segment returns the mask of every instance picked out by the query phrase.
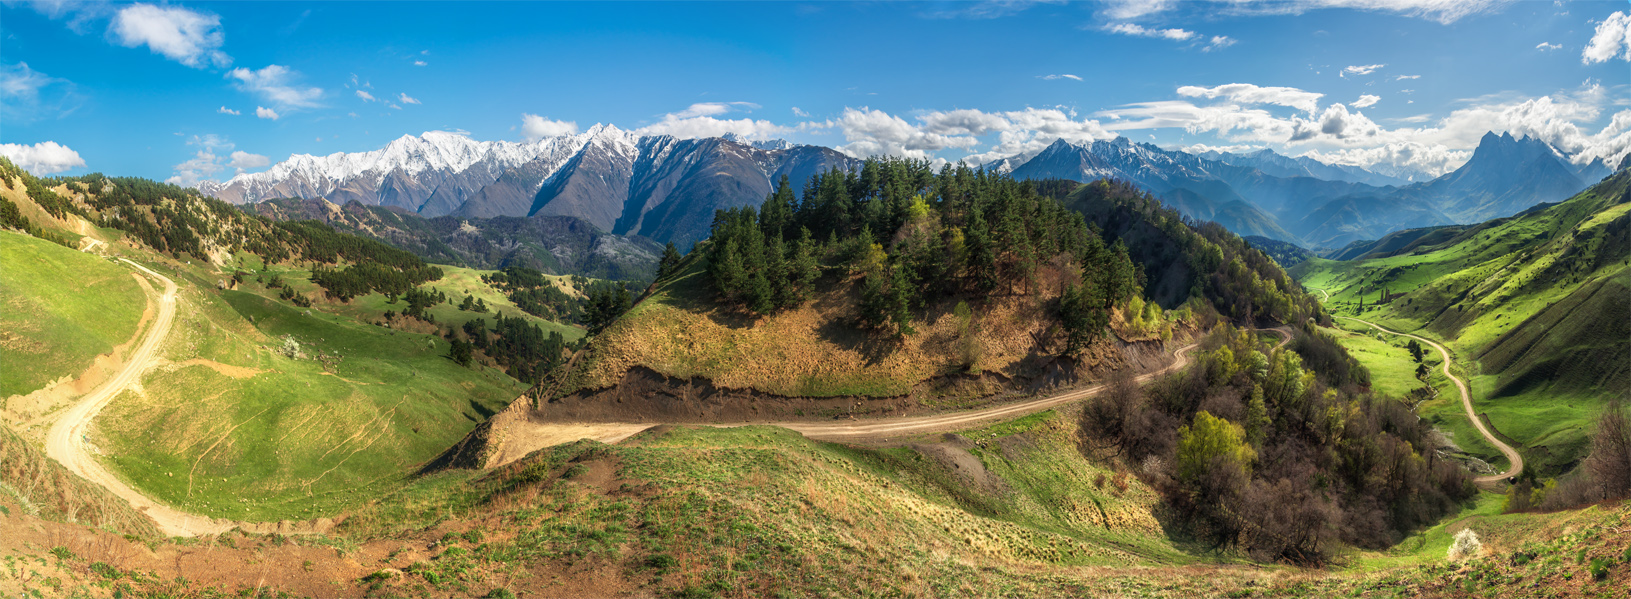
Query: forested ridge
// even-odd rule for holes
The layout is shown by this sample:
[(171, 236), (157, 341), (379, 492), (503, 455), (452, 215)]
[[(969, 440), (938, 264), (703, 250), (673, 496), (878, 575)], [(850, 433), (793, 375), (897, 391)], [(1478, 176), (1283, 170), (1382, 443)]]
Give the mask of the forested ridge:
[(828, 276), (854, 281), (860, 292), (859, 326), (896, 335), (911, 335), (917, 312), (938, 301), (955, 299), (976, 302), (995, 296), (1029, 296), (1058, 303), (1056, 312), (1068, 338), (1066, 352), (1078, 349), (1087, 338), (1101, 334), (1109, 319), (1110, 308), (1140, 294), (1141, 274), (1119, 242), (1107, 245), (1082, 217), (1054, 199), (1039, 195), (1032, 184), (958, 165), (935, 172), (926, 161), (873, 158), (854, 171), (835, 170), (813, 176), (797, 196), (785, 176), (761, 206), (717, 211), (710, 238), (702, 248), (707, 253), (709, 278), (723, 299), (752, 313), (767, 314), (802, 304), (818, 281)]

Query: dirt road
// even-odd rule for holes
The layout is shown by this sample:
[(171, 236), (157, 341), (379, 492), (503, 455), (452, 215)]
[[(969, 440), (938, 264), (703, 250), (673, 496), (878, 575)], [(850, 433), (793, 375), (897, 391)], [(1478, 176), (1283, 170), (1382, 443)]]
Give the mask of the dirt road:
[(91, 425), (98, 413), (120, 393), (138, 382), (141, 376), (157, 357), (158, 348), (169, 332), (175, 315), (177, 286), (168, 278), (127, 259), (121, 260), (164, 283), (164, 290), (159, 300), (157, 315), (140, 345), (128, 358), (124, 369), (68, 409), (49, 431), (46, 441), (46, 453), (76, 474), (104, 487), (153, 519), (165, 534), (177, 536), (191, 536), (223, 532), (232, 528), (235, 524), (175, 510), (157, 503), (131, 488), (110, 472), (87, 451), (86, 442)]
[[(1091, 397), (1104, 391), (1104, 384), (1050, 396), (978, 410), (948, 413), (929, 416), (831, 421), (773, 421), (724, 424), (714, 426), (731, 427), (754, 425), (771, 425), (797, 431), (812, 439), (847, 442), (887, 442), (900, 437), (966, 429), (978, 423), (1020, 417)], [(652, 426), (628, 423), (577, 424), (573, 423), (549, 424), (529, 422), (523, 425), (531, 429), (524, 434), (512, 435), (512, 439), (550, 440), (556, 443), (584, 438), (610, 443), (618, 442)], [(1139, 376), (1135, 380), (1142, 383), (1158, 376), (1184, 368), (1190, 363), (1189, 354), (1197, 345), (1191, 344), (1175, 350), (1176, 361), (1165, 368)], [(548, 445), (538, 445), (534, 447), (507, 447), (503, 458), (488, 465), (495, 468)], [(1292, 335), (1288, 326), (1262, 330), (1273, 331), (1283, 338), (1277, 347), (1283, 347), (1290, 342)]]
[(1435, 342), (1419, 336), (1390, 330), (1370, 322), (1350, 317), (1335, 317), (1365, 324), (1386, 333), (1411, 338), (1430, 345), (1440, 353), (1443, 360), (1442, 369), (1444, 375), (1454, 382), (1460, 393), (1466, 415), (1484, 437), (1507, 457), (1511, 465), (1505, 473), (1475, 478), (1475, 482), (1483, 484), (1503, 482), (1521, 473), (1524, 463), (1522, 456), (1513, 448), (1497, 438), (1477, 415), (1474, 409), (1467, 384), (1451, 373), (1450, 368), (1452, 362), (1446, 348)]

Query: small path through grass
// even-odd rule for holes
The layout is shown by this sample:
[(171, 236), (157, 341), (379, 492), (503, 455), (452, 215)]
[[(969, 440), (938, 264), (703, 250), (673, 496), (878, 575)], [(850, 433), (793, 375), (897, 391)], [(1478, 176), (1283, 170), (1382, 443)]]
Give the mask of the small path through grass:
[(1515, 449), (1498, 439), (1477, 415), (1474, 409), (1468, 386), (1464, 381), (1452, 374), (1450, 368), (1452, 361), (1448, 351), (1441, 345), (1431, 340), (1416, 335), (1393, 331), (1376, 324), (1356, 318), (1336, 316), (1334, 318), (1350, 320), (1364, 324), (1386, 333), (1411, 338), (1430, 345), (1440, 353), (1443, 359), (1442, 368), (1443, 374), (1457, 386), (1467, 416), (1482, 435), (1508, 458), (1510, 463), (1509, 469), (1503, 473), (1476, 478), (1475, 482), (1485, 486), (1506, 481), (1522, 472), (1524, 464), (1522, 456)]

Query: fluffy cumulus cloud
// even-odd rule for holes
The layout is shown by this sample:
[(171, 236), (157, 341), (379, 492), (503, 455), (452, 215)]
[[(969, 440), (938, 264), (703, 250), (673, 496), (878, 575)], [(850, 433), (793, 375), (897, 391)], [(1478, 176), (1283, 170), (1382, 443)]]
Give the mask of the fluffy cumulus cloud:
[(409, 96), (405, 93), (401, 93), (399, 97), (400, 102), (405, 104), (409, 104), (420, 105), (421, 103), (419, 100)]
[(1357, 108), (1365, 108), (1377, 104), (1381, 99), (1379, 96), (1367, 94), (1363, 94), (1359, 98), (1351, 104)]
[(538, 115), (523, 113), (522, 118), (522, 134), (528, 141), (534, 141), (545, 138), (576, 134), (579, 130), (576, 122), (551, 120)]
[(1603, 62), (1615, 59), (1631, 61), (1631, 14), (1617, 11), (1597, 25), (1593, 37), (1582, 53), (1582, 63), (1589, 64)]
[(1316, 111), (1318, 101), (1324, 94), (1287, 87), (1263, 87), (1251, 84), (1235, 83), (1209, 88), (1194, 86), (1185, 86), (1178, 88), (1177, 94), (1188, 97), (1204, 97), (1210, 99), (1222, 98), (1227, 101), (1250, 104), (1270, 104), (1295, 108), (1311, 114)]
[(298, 73), (287, 67), (273, 64), (258, 70), (239, 68), (231, 70), (226, 76), (239, 90), (257, 95), (274, 105), (276, 109), (311, 108), (319, 106), (318, 101), (324, 93), (322, 89), (315, 87), (308, 87), (295, 84), (294, 80), (298, 78)]
[(254, 154), (242, 151), (233, 151), (229, 156), (229, 161), (226, 166), (235, 169), (235, 173), (241, 173), (249, 169), (262, 168), (270, 166), (271, 162), (268, 156)]
[(1176, 127), (1192, 134), (1213, 134), (1225, 143), (1275, 145), (1287, 153), (1301, 152), (1327, 162), (1377, 168), (1382, 172), (1417, 172), (1435, 176), (1453, 170), (1465, 161), (1487, 131), (1531, 136), (1552, 145), (1578, 164), (1599, 158), (1612, 165), (1631, 152), (1631, 110), (1621, 110), (1601, 129), (1593, 133), (1581, 125), (1597, 121), (1616, 101), (1602, 85), (1591, 82), (1579, 89), (1537, 98), (1479, 102), (1435, 121), (1425, 114), (1396, 120), (1413, 126), (1385, 128), (1358, 111), (1380, 100), (1367, 94), (1351, 104), (1334, 103), (1314, 113), (1283, 115), (1250, 105), (1249, 96), (1197, 92), (1214, 88), (1181, 89), (1180, 95), (1217, 101), (1206, 103), (1183, 101), (1160, 101), (1131, 104), (1098, 113), (1112, 132)]
[(135, 4), (120, 9), (114, 17), (109, 28), (110, 37), (119, 44), (128, 47), (148, 46), (153, 52), (194, 68), (229, 66), (233, 60), (219, 49), (224, 40), (218, 16), (201, 13), (177, 6), (160, 6), (149, 4)]
[(236, 145), (226, 138), (215, 134), (193, 135), (185, 145), (198, 148), (191, 158), (173, 167), (174, 174), (165, 182), (177, 185), (193, 187), (204, 181), (216, 179), (216, 175), (230, 170), (233, 175), (240, 174), (250, 170), (268, 167), (271, 163), (269, 157), (234, 149)]
[(635, 130), (640, 135), (669, 135), (685, 139), (722, 136), (730, 134), (744, 140), (754, 141), (772, 139), (802, 129), (810, 129), (808, 124), (795, 127), (779, 125), (768, 120), (747, 118), (725, 119), (716, 117), (739, 111), (751, 111), (761, 107), (757, 104), (746, 102), (710, 102), (693, 104), (685, 109), (664, 115), (660, 121)]
[(354, 91), (356, 96), (366, 102), (373, 102), (377, 99), (370, 93), (360, 89)]
[(280, 115), (274, 110), (268, 108), (257, 106), (255, 114), (258, 118), (272, 120), (276, 120), (280, 118)]
[(1094, 120), (1077, 120), (1074, 114), (1058, 108), (1029, 108), (1017, 111), (989, 112), (971, 109), (926, 112), (915, 116), (915, 123), (883, 111), (864, 107), (859, 109), (847, 108), (839, 118), (821, 123), (808, 123), (804, 126), (838, 129), (848, 143), (836, 148), (853, 156), (889, 155), (934, 160), (934, 154), (946, 150), (969, 151), (961, 160), (976, 165), (1016, 156), (1028, 159), (1059, 138), (1076, 144), (1115, 137)]
[(222, 106), (216, 111), (220, 114), (232, 115), (234, 116), (241, 115), (241, 111), (230, 109), (224, 106)]
[(36, 176), (48, 175), (86, 166), (85, 162), (77, 152), (66, 146), (61, 145), (53, 141), (46, 141), (30, 145), (9, 143), (0, 144), (0, 156), (4, 156), (19, 167)]

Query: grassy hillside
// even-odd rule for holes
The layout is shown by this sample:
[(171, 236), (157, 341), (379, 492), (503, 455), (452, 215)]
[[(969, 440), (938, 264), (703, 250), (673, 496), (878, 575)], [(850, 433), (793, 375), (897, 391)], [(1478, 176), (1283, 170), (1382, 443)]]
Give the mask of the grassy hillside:
[[(1554, 514), (1497, 515), (1502, 498), (1486, 493), (1475, 508), (1410, 537), (1387, 551), (1347, 550), (1338, 565), (1318, 571), (1249, 563), (1234, 550), (1195, 543), (1157, 507), (1157, 495), (1117, 460), (1083, 455), (1072, 414), (1051, 412), (886, 450), (813, 442), (786, 430), (768, 427), (661, 427), (612, 446), (586, 441), (553, 447), (491, 472), (451, 471), (419, 480), (360, 509), (329, 536), (309, 538), (229, 534), (215, 540), (208, 552), (218, 572), (182, 571), (178, 557), (199, 548), (166, 544), (132, 552), (121, 538), (82, 541), (60, 528), (47, 528), (68, 551), (57, 557), (36, 546), (30, 553), (0, 537), (0, 555), (27, 557), (13, 573), (60, 571), (56, 583), (0, 572), (0, 589), (36, 589), (55, 594), (112, 580), (128, 596), (146, 597), (235, 592), (327, 596), (583, 596), (930, 596), (1357, 597), (1437, 596), (1530, 597), (1541, 587), (1561, 596), (1622, 596), (1631, 585), (1631, 565), (1621, 561), (1625, 547), (1612, 531), (1631, 526), (1631, 508), (1621, 505)], [(1454, 535), (1470, 527), (1482, 546), (1467, 559), (1446, 559)]]
[(902, 396), (930, 377), (968, 372), (994, 372), (1006, 377), (1034, 376), (1041, 367), (1032, 336), (1049, 329), (1047, 297), (995, 297), (975, 314), (968, 350), (978, 357), (972, 369), (966, 369), (954, 302), (939, 302), (918, 314), (917, 332), (898, 341), (856, 328), (858, 284), (842, 270), (824, 276), (810, 301), (770, 316), (756, 318), (718, 300), (717, 293), (708, 282), (702, 252), (693, 252), (677, 274), (659, 281), (655, 289), (595, 339), (589, 356), (581, 364), (572, 387), (594, 389), (613, 386), (631, 369), (642, 366), (672, 377), (703, 377), (722, 387), (756, 390), (786, 396)]
[(47, 521), (84, 525), (118, 533), (148, 537), (157, 536), (158, 530), (150, 519), (133, 509), (128, 502), (70, 472), (4, 424), (0, 424), (0, 514), (7, 516), (33, 516)]
[[(1458, 355), (1458, 363), (1470, 377), (1476, 403), (1502, 433), (1519, 441), (1528, 459), (1548, 477), (1566, 469), (1581, 457), (1589, 424), (1607, 399), (1631, 393), (1631, 310), (1623, 299), (1631, 295), (1631, 268), (1626, 250), (1631, 244), (1631, 172), (1622, 171), (1567, 201), (1517, 216), (1465, 228), (1446, 241), (1409, 244), (1384, 257), (1350, 261), (1311, 259), (1291, 271), (1308, 288), (1330, 294), (1326, 305), (1334, 314), (1354, 316), (1444, 340)], [(1461, 439), (1475, 435), (1455, 405), (1445, 404), (1443, 411), (1429, 410), (1425, 413), (1448, 424)]]
[(133, 339), (147, 300), (130, 269), (93, 254), (88, 254), (16, 232), (0, 230), (0, 306), (0, 364), (0, 397), (30, 393), (66, 376), (77, 376), (90, 366), (95, 357)]
[(145, 375), (140, 389), (124, 392), (99, 416), (92, 442), (109, 456), (108, 463), (143, 492), (181, 509), (239, 520), (306, 519), (334, 514), (404, 482), (406, 475), (514, 398), (525, 387), (494, 368), (463, 368), (448, 360), (448, 342), (437, 335), (394, 330), (329, 312), (321, 305), (304, 309), (252, 291), (215, 289), (213, 268), (172, 264), (159, 266), (182, 286), (175, 324), (162, 352), (169, 364)]

